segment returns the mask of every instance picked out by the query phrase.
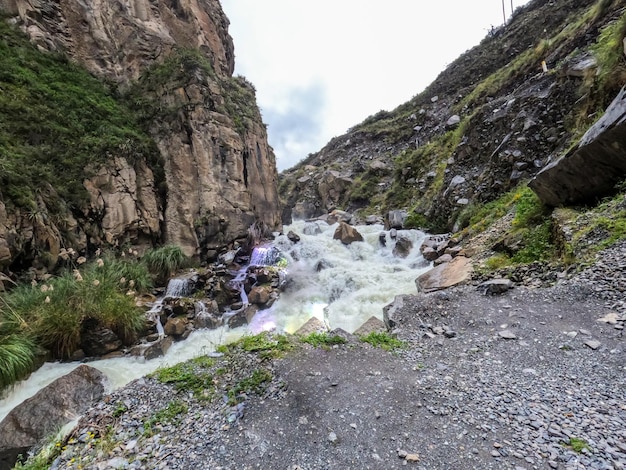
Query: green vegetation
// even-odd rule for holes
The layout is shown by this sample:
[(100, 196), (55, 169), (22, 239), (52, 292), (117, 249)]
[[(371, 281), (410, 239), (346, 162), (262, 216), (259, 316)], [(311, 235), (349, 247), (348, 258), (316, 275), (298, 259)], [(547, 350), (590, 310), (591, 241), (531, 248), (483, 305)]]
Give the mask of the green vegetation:
[(564, 445), (570, 448), (575, 452), (580, 453), (582, 453), (584, 449), (592, 450), (591, 449), (591, 448), (587, 442), (584, 439), (573, 437), (571, 438), (570, 438), (569, 442), (565, 444)]
[(360, 338), (361, 341), (369, 344), (375, 347), (383, 349), (387, 351), (391, 351), (404, 348), (405, 344), (404, 342), (395, 338), (386, 332), (373, 332), (369, 334)]
[(115, 156), (125, 157), (131, 163), (140, 158), (150, 161), (152, 155), (159, 155), (154, 142), (139, 126), (132, 112), (116, 99), (113, 91), (62, 55), (41, 52), (20, 32), (4, 20), (0, 20), (0, 186), (6, 205), (20, 207), (34, 212), (41, 209), (36, 202), (40, 197), (51, 214), (64, 213), (68, 207), (81, 207), (89, 198), (82, 181)]
[(213, 377), (209, 370), (216, 362), (208, 357), (203, 356), (187, 362), (181, 363), (174, 366), (156, 370), (151, 376), (155, 378), (160, 382), (173, 384), (177, 391), (181, 391), (192, 392), (197, 399), (210, 399), (215, 389), (215, 383)]
[(8, 386), (28, 374), (34, 366), (35, 346), (30, 336), (26, 322), (0, 297), (0, 390)]
[(249, 335), (243, 336), (240, 340), (226, 345), (222, 345), (217, 348), (218, 351), (227, 354), (239, 349), (248, 352), (259, 353), (260, 359), (272, 359), (282, 357), (283, 354), (293, 348), (293, 346), (288, 338), (284, 335), (276, 335), (268, 332), (264, 332), (257, 335)]
[[(67, 358), (80, 347), (81, 330), (86, 323), (92, 322), (114, 331), (124, 343), (129, 344), (135, 340), (137, 332), (144, 327), (144, 313), (135, 306), (134, 294), (150, 287), (149, 274), (141, 264), (108, 257), (87, 265), (81, 270), (68, 271), (39, 285), (21, 285), (1, 297), (0, 310), (0, 333), (7, 330), (0, 351), (10, 351), (23, 359), (8, 359), (7, 365), (13, 365), (13, 369), (3, 368), (5, 378), (13, 378), (21, 375), (26, 367), (31, 365), (35, 344), (47, 349), (57, 358)], [(27, 354), (28, 347), (32, 353)]]
[(225, 113), (231, 117), (239, 134), (243, 136), (250, 128), (251, 122), (257, 121), (261, 121), (260, 115), (256, 105), (255, 88), (248, 80), (241, 76), (237, 76), (229, 79), (222, 83), (225, 93), (224, 97)]
[(188, 413), (188, 408), (187, 404), (179, 400), (174, 400), (168, 403), (167, 407), (157, 412), (146, 421), (143, 423), (144, 435), (149, 436), (154, 435), (154, 427), (159, 424), (162, 425), (175, 424), (180, 421), (181, 415)]
[(255, 393), (259, 395), (263, 393), (267, 384), (271, 382), (273, 377), (271, 372), (265, 369), (257, 369), (248, 377), (238, 382), (233, 389), (229, 390), (228, 393), (229, 404), (234, 405), (238, 403), (242, 400), (244, 394)]
[(340, 336), (336, 335), (331, 335), (328, 333), (311, 333), (311, 334), (302, 338), (301, 341), (305, 343), (309, 344), (315, 347), (325, 347), (327, 348), (336, 345), (345, 344), (346, 340)]
[(148, 270), (154, 275), (158, 282), (163, 283), (169, 278), (178, 270), (184, 267), (188, 264), (189, 260), (178, 245), (166, 245), (161, 247), (152, 249), (147, 251), (142, 258), (143, 263), (146, 265)]

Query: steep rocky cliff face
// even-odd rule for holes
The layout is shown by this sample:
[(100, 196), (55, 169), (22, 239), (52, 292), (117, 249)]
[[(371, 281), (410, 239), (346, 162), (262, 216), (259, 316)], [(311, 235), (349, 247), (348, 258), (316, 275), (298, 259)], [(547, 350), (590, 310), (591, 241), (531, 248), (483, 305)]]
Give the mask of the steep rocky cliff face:
[[(84, 186), (73, 191), (86, 194), (81, 203), (67, 203), (54, 184), (32, 190), (26, 202), (14, 195), (15, 184), (4, 183), (0, 191), (0, 268), (16, 271), (32, 266), (43, 271), (54, 267), (62, 247), (84, 252), (110, 246), (129, 244), (143, 248), (158, 243), (176, 243), (190, 256), (213, 256), (227, 244), (245, 237), (251, 224), (258, 221), (275, 230), (280, 227), (280, 219), (275, 158), (267, 142), (266, 130), (255, 102), (254, 89), (245, 79), (233, 76), (234, 52), (226, 18), (217, 0), (100, 0), (95, 2), (30, 0), (0, 0), (0, 14), (27, 34), (40, 51), (67, 55), (105, 83), (113, 96), (125, 103), (153, 143), (151, 150), (139, 152), (132, 138), (118, 140), (84, 166)], [(106, 134), (106, 125), (99, 132)]]
[(471, 208), (481, 205), (524, 183), (575, 143), (604, 110), (626, 82), (623, 39), (625, 23), (623, 1), (567, 0), (556, 2), (534, 0), (518, 11), (506, 25), (491, 32), (481, 43), (458, 58), (423, 92), (391, 112), (381, 111), (352, 128), (347, 134), (332, 140), (321, 150), (281, 175), (280, 191), (293, 217), (302, 218), (319, 216), (335, 208), (354, 211), (363, 216), (403, 208), (409, 211), (412, 223), (429, 229), (446, 231), (461, 228)]

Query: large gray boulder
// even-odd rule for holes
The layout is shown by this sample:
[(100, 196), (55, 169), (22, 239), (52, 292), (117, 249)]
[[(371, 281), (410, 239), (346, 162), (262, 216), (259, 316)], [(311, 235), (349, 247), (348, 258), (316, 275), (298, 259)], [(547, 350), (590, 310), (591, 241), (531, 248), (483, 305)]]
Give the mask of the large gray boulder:
[(103, 397), (105, 377), (102, 372), (86, 365), (81, 365), (73, 371), (59, 378), (30, 398), (26, 400), (11, 411), (0, 424), (0, 470), (12, 468), (19, 454), (25, 455), (28, 450), (44, 438), (83, 413), (96, 401)]
[(590, 128), (581, 140), (578, 146), (540, 171), (529, 184), (531, 188), (544, 203), (551, 206), (565, 205), (589, 200), (609, 194), (617, 183), (624, 179), (626, 175), (626, 90), (622, 89), (618, 95), (595, 125)]

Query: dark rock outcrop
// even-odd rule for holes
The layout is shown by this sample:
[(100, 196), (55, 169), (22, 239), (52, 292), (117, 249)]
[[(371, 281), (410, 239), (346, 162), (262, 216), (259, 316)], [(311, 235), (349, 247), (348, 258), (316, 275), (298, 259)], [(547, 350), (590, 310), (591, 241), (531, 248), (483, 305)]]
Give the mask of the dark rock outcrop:
[(578, 146), (541, 170), (529, 184), (532, 189), (545, 204), (556, 206), (588, 201), (602, 197), (610, 193), (618, 182), (624, 179), (626, 172), (626, 89), (622, 89), (601, 118), (584, 135)]
[(103, 397), (105, 376), (96, 369), (85, 365), (81, 365), (73, 371), (58, 379), (12, 410), (0, 424), (0, 470), (12, 468), (19, 454), (25, 454), (28, 449), (34, 446), (42, 439), (85, 411), (91, 404)]

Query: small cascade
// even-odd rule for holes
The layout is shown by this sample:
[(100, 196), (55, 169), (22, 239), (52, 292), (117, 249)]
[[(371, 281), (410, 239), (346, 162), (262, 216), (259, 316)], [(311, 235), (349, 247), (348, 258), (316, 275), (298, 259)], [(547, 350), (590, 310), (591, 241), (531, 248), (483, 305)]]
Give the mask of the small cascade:
[(241, 268), (230, 282), (232, 286), (240, 291), (241, 301), (244, 307), (249, 304), (248, 297), (245, 291), (244, 283), (246, 279), (249, 267), (273, 266), (278, 264), (283, 257), (282, 253), (277, 247), (270, 245), (262, 245), (254, 248), (250, 257), (249, 264)]
[(165, 298), (178, 298), (187, 296), (191, 294), (193, 290), (193, 282), (188, 278), (171, 278), (169, 281), (164, 295), (155, 301), (150, 310), (146, 314), (149, 319), (155, 322), (158, 334), (161, 339), (164, 335), (164, 329), (160, 319), (160, 316)]

